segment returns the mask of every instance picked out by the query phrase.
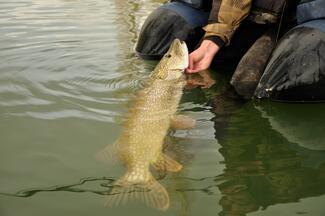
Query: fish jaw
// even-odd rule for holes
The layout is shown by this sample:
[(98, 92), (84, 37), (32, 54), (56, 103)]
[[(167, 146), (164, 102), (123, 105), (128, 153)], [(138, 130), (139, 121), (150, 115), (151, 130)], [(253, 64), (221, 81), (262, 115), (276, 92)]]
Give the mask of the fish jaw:
[(165, 55), (172, 55), (172, 57), (176, 55), (179, 60), (178, 61), (182, 62), (180, 66), (177, 67), (180, 67), (176, 69), (184, 70), (188, 67), (189, 63), (189, 59), (188, 55), (189, 55), (187, 46), (185, 42), (180, 40), (176, 38), (172, 43), (169, 49)]
[(189, 64), (188, 48), (185, 42), (178, 39), (175, 39), (172, 43), (169, 49), (158, 64), (153, 72), (151, 76), (155, 78), (157, 78), (165, 80), (171, 80), (176, 79), (183, 78), (184, 73)]

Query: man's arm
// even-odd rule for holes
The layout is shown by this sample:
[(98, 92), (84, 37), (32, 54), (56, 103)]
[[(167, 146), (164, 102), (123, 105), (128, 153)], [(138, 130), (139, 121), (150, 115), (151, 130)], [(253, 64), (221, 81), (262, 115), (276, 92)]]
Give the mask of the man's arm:
[(216, 54), (224, 45), (228, 45), (234, 33), (241, 23), (248, 15), (252, 4), (252, 0), (213, 0), (212, 10), (211, 11), (208, 24), (203, 28), (206, 32), (203, 40), (199, 48), (192, 52), (189, 57), (189, 66), (187, 70), (188, 73), (194, 73), (199, 71), (204, 70), (209, 68), (213, 59)]

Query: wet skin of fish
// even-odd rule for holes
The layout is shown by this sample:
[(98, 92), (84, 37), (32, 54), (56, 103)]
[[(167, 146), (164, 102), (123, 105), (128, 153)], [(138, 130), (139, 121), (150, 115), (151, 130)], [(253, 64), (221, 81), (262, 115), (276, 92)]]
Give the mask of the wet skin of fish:
[(178, 105), (180, 101), (185, 83), (185, 78), (184, 71), (188, 64), (188, 51), (185, 42), (175, 39), (167, 52), (163, 57), (150, 76), (145, 82), (144, 86), (136, 95), (133, 103), (130, 107), (123, 123), (122, 131), (115, 144), (107, 147), (97, 155), (102, 159), (108, 158), (112, 154), (116, 154), (127, 169), (126, 173), (118, 180), (115, 183), (106, 202), (107, 206), (116, 205), (127, 200), (132, 196), (137, 196), (150, 205), (161, 210), (166, 210), (169, 206), (169, 197), (167, 192), (164, 187), (157, 182), (150, 172), (150, 165), (158, 170), (164, 170), (176, 172), (182, 169), (182, 165), (161, 152), (165, 137), (172, 126), (177, 127), (182, 129), (189, 128), (194, 126), (194, 120), (184, 117), (176, 115)]

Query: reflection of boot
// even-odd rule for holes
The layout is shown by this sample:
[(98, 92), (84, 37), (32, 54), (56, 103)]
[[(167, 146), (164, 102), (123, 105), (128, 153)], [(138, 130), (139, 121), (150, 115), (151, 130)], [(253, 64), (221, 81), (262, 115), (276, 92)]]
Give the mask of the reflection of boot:
[(226, 90), (221, 94), (217, 95), (210, 101), (209, 100), (209, 105), (212, 106), (212, 112), (218, 115), (227, 116), (229, 115), (241, 107), (241, 105), (245, 103), (247, 101), (245, 101), (237, 94), (233, 88), (229, 88)]
[(231, 85), (233, 85), (239, 95), (243, 96), (246, 99), (250, 99), (253, 95), (255, 89), (264, 71), (265, 66), (274, 47), (275, 43), (276, 33), (274, 29), (271, 29), (268, 31), (257, 40), (242, 58), (237, 67), (235, 72), (232, 77), (231, 81)]
[(219, 202), (222, 207), (222, 211), (218, 214), (221, 216), (244, 216), (249, 213), (257, 211), (259, 207), (259, 203), (252, 195), (249, 189), (249, 182), (242, 178), (236, 178), (236, 179), (219, 184), (218, 187), (222, 194), (222, 197)]
[(207, 103), (211, 106), (211, 110), (215, 115), (215, 117), (211, 120), (214, 121), (215, 134), (215, 138), (219, 140), (219, 141), (227, 134), (225, 130), (227, 130), (228, 127), (229, 117), (241, 107), (246, 101), (245, 101), (237, 94), (233, 88), (230, 88), (226, 90), (221, 94), (217, 95)]

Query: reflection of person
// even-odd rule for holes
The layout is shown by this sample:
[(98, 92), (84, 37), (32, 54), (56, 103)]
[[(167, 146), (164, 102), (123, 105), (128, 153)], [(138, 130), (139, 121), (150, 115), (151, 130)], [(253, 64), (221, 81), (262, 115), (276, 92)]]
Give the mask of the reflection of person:
[(189, 55), (189, 66), (186, 72), (192, 73), (204, 70), (209, 68), (213, 59), (216, 54), (225, 44), (229, 44), (232, 37), (234, 33), (241, 23), (248, 15), (252, 4), (252, 0), (244, 0), (240, 1), (236, 0), (214, 0), (212, 5), (212, 9), (210, 14), (209, 23), (204, 27), (205, 33), (204, 39), (198, 48)]
[(197, 87), (199, 87), (203, 89), (205, 88), (209, 88), (213, 85), (214, 85), (216, 81), (212, 78), (210, 73), (208, 70), (204, 70), (194, 74), (189, 74), (187, 77), (186, 85), (185, 88), (190, 89)]
[[(217, 102), (212, 104), (212, 110), (215, 114), (214, 120), (215, 136), (221, 147), (219, 151), (224, 158), (225, 169), (221, 175), (224, 179), (218, 186), (222, 196), (219, 203), (222, 207), (222, 211), (218, 215), (237, 215), (244, 216), (256, 211), (280, 204), (285, 208), (290, 208), (283, 204), (290, 203), (290, 207), (294, 202), (301, 209), (308, 209), (302, 199), (310, 197), (320, 197), (315, 199), (315, 203), (323, 201), (321, 197), (325, 195), (325, 160), (324, 162), (325, 151), (321, 150), (310, 150), (288, 140), (288, 137), (283, 136), (285, 130), (298, 127), (292, 122), (291, 117), (295, 117), (296, 121), (304, 122), (305, 119), (310, 119), (312, 123), (318, 112), (304, 112), (304, 115), (296, 115), (303, 110), (311, 110), (306, 107), (301, 107), (296, 111), (297, 107), (289, 107), (283, 104), (272, 108), (261, 105), (246, 104), (243, 108), (227, 97), (222, 97), (220, 95)], [(272, 122), (280, 120), (287, 122), (288, 128), (279, 128), (275, 130)], [(310, 143), (315, 138), (309, 137), (304, 139), (305, 144)], [(220, 113), (220, 106), (224, 106), (223, 110), (234, 110), (227, 113), (223, 112)], [(315, 205), (314, 208), (321, 210), (323, 206)], [(294, 215), (296, 210), (292, 208), (293, 214), (287, 215)], [(290, 108), (295, 111), (290, 113)], [(324, 135), (319, 134), (323, 139)], [(316, 129), (318, 125), (316, 120)], [(298, 133), (294, 134), (299, 137)]]

